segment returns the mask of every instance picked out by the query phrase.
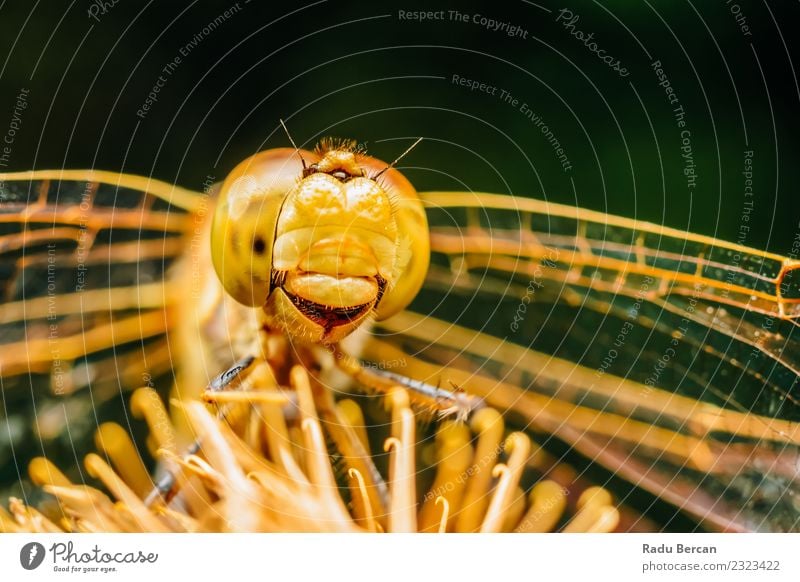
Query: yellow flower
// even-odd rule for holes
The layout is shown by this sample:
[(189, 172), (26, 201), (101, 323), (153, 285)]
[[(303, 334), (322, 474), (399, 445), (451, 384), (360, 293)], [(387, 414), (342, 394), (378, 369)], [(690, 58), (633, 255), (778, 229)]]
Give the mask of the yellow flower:
[[(176, 495), (147, 503), (154, 484), (127, 432), (118, 424), (106, 423), (97, 430), (96, 441), (100, 454), (91, 453), (84, 458), (87, 472), (102, 483), (108, 493), (85, 484), (72, 483), (48, 460), (40, 458), (30, 464), (31, 479), (58, 500), (57, 507), (32, 508), (13, 498), (7, 511), (0, 509), (0, 531), (166, 532), (445, 532), (613, 531), (621, 518), (609, 494), (600, 487), (585, 488), (574, 504), (575, 481), (565, 466), (554, 462), (522, 432), (506, 435), (502, 415), (488, 407), (475, 412), (469, 424), (451, 420), (440, 425), (433, 443), (417, 442), (418, 421), (402, 388), (390, 391), (385, 400), (391, 413), (390, 435), (383, 445), (390, 458), (387, 481), (377, 470), (361, 408), (351, 400), (334, 401), (330, 392), (314, 384), (304, 368), (296, 367), (291, 371), (292, 390), (276, 388), (269, 369), (256, 370), (241, 391), (208, 393), (207, 398), (228, 411), (223, 422), (199, 402), (175, 403), (201, 445), (194, 454), (178, 455), (184, 449), (161, 401), (149, 387), (133, 393), (132, 410), (144, 417), (150, 428), (150, 445), (163, 459), (160, 470), (168, 470), (174, 478)], [(434, 457), (435, 477), (425, 495), (417, 496), (424, 471), (418, 471), (418, 457)], [(541, 471), (548, 466), (548, 477), (537, 480), (527, 495), (520, 489), (524, 471), (531, 468)], [(335, 469), (326, 439), (331, 442), (345, 470)]]

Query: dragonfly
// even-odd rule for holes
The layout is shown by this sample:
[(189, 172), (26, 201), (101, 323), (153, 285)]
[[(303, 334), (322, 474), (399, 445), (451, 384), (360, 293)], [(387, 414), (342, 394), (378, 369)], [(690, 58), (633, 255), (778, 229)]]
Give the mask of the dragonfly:
[(349, 383), (381, 394), (403, 385), (417, 409), (465, 420), (487, 405), (604, 487), (625, 483), (619, 503), (638, 503), (644, 516), (656, 505), (669, 507), (659, 526), (668, 527), (678, 514), (711, 531), (795, 531), (800, 529), (800, 398), (798, 394), (800, 294), (797, 259), (625, 217), (525, 197), (476, 192), (417, 192), (396, 166), (372, 158), (350, 141), (327, 139), (312, 152), (294, 147), (263, 151), (240, 163), (223, 182), (198, 192), (147, 177), (94, 170), (51, 170), (0, 174), (0, 374), (6, 429), (1, 437), (5, 483), (24, 482), (24, 461), (38, 454), (73, 460), (106, 415), (125, 411), (127, 391), (138, 386), (169, 387), (178, 402), (195, 398), (227, 368), (232, 378), (259, 358), (268, 361), (279, 382), (286, 385), (297, 362), (337, 389)]

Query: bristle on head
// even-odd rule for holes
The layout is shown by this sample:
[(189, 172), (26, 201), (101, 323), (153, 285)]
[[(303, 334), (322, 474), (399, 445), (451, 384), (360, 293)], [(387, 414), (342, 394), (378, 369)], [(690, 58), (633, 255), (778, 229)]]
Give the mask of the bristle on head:
[(323, 156), (328, 152), (333, 151), (344, 151), (351, 152), (355, 154), (366, 154), (366, 148), (356, 140), (352, 139), (333, 137), (329, 136), (321, 138), (315, 147), (315, 151), (318, 155)]

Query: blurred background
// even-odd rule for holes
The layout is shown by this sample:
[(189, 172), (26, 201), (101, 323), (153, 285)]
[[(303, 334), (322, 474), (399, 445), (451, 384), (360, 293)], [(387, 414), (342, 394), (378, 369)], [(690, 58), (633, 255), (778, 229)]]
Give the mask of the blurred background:
[[(95, 168), (150, 176), (196, 190), (221, 179), (241, 160), (260, 150), (290, 145), (278, 122), (283, 118), (299, 146), (311, 148), (320, 137), (332, 135), (357, 139), (374, 156), (391, 161), (420, 135), (424, 141), (399, 164), (418, 190), (482, 191), (546, 199), (705, 234), (786, 255), (800, 234), (798, 144), (800, 92), (795, 61), (800, 5), (795, 3), (613, 1), (560, 3), (519, 1), (501, 2), (306, 3), (279, 4), (256, 1), (150, 2), (82, 0), (68, 3), (12, 1), (0, 2), (0, 136), (0, 171), (61, 168)], [(4, 483), (16, 479), (9, 451), (3, 447)], [(667, 510), (672, 530), (695, 527)]]
[[(588, 2), (368, 3), (167, 2), (82, 1), (67, 3), (4, 2), (0, 8), (0, 126), (11, 120), (19, 91), (29, 89), (28, 104), (4, 170), (93, 167), (149, 175), (200, 190), (208, 175), (220, 180), (239, 161), (257, 151), (289, 144), (277, 121), (284, 118), (298, 144), (309, 146), (325, 135), (354, 137), (380, 158), (392, 159), (419, 135), (426, 139), (402, 164), (417, 188), (487, 191), (546, 198), (737, 241), (744, 201), (744, 153), (751, 150), (755, 201), (744, 244), (786, 253), (797, 230), (798, 81), (794, 64), (792, 28), (800, 13), (797, 3)], [(682, 131), (688, 129), (695, 182), (690, 188), (682, 149)], [(671, 103), (654, 64), (658, 61), (677, 102)], [(686, 128), (678, 128), (674, 108), (684, 107)], [(434, 19), (418, 20), (414, 11), (432, 11)], [(157, 101), (148, 104), (148, 96), (158, 84)], [(477, 89), (459, 82), (476, 81)]]

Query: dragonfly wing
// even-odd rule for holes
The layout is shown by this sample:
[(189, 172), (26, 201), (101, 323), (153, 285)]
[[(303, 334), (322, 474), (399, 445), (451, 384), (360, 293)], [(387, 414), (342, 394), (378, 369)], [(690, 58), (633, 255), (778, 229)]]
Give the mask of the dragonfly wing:
[(204, 195), (142, 177), (98, 171), (35, 171), (0, 175), (0, 374), (6, 426), (0, 430), (0, 451), (3, 458), (2, 485), (23, 482), (29, 457), (43, 454), (71, 458), (89, 447), (83, 445), (110, 411), (126, 411), (126, 390), (151, 383), (172, 369), (166, 334), (170, 326), (176, 290), (168, 275), (194, 229), (196, 217), (203, 207)]
[[(797, 479), (800, 438), (798, 307), (793, 260), (707, 238), (628, 220), (537, 201), (498, 196), (435, 193), (425, 196), (431, 224), (432, 265), (425, 287), (411, 308), (425, 317), (408, 313), (382, 324), (387, 339), (423, 360), (445, 367), (469, 391), (479, 392), (490, 404), (509, 411), (535, 430), (554, 435), (576, 452), (686, 512), (710, 528), (728, 530), (796, 530), (800, 525), (800, 487)], [(420, 378), (431, 383), (448, 379)]]

